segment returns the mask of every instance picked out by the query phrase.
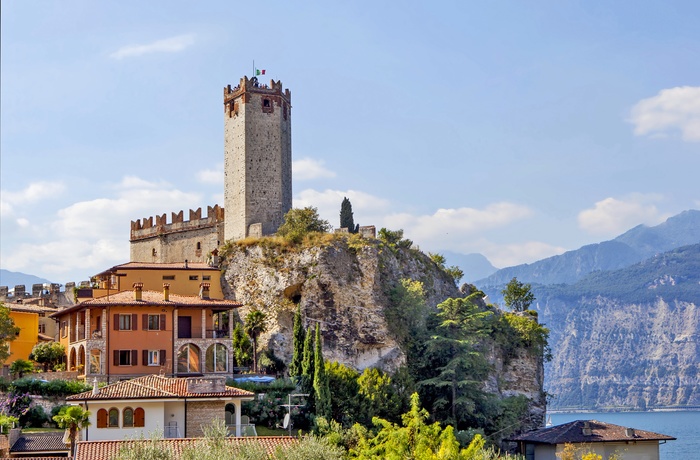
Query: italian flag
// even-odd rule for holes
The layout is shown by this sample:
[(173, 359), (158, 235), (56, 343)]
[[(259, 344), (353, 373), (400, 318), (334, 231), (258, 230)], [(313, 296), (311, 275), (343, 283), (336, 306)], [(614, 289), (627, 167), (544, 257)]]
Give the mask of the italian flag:
[(265, 75), (266, 71), (265, 69), (255, 69), (256, 75), (257, 76), (261, 75)]

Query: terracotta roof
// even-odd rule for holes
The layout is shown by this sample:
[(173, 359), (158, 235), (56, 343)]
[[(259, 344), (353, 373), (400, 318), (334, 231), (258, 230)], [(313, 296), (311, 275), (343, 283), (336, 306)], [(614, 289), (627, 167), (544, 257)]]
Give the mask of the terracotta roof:
[[(648, 441), (675, 440), (675, 437), (648, 431), (630, 428), (593, 420), (578, 420), (572, 422), (529, 432), (510, 439), (510, 441), (523, 441), (532, 443), (549, 444), (580, 443), (629, 441)], [(587, 423), (590, 428), (590, 435), (584, 434), (584, 428)]]
[[(82, 441), (77, 443), (76, 460), (101, 460), (113, 458), (118, 454), (121, 447), (135, 442), (152, 442), (149, 440), (119, 440), (117, 441)], [(259, 437), (234, 437), (226, 438), (226, 442), (232, 446), (230, 447), (246, 444), (260, 444), (265, 448), (269, 455), (272, 455), (278, 447), (286, 447), (294, 445), (299, 442), (298, 438), (285, 436), (281, 437), (267, 436), (261, 436)], [(167, 448), (173, 453), (175, 458), (181, 458), (183, 451), (187, 448), (194, 448), (198, 443), (207, 441), (201, 438), (179, 438), (177, 439), (165, 439), (157, 441)]]
[(128, 380), (122, 381), (111, 384), (99, 389), (99, 393), (94, 396), (91, 390), (67, 397), (67, 401), (100, 400), (143, 399), (157, 398), (155, 399), (169, 398), (173, 399), (184, 398), (237, 397), (254, 397), (254, 393), (233, 387), (225, 386), (225, 390), (221, 392), (197, 393), (188, 391), (188, 380), (201, 378), (170, 378), (157, 375), (148, 375)]
[(38, 340), (40, 341), (53, 342), (55, 338), (44, 334), (39, 333), (38, 336)]
[(36, 433), (22, 433), (10, 448), (10, 453), (31, 452), (67, 452), (69, 449), (63, 441), (64, 432), (38, 432)]
[(156, 306), (160, 307), (164, 306), (179, 307), (213, 307), (236, 308), (243, 306), (239, 302), (223, 299), (203, 299), (198, 296), (187, 296), (175, 294), (169, 294), (169, 301), (165, 301), (163, 292), (159, 291), (142, 290), (142, 300), (137, 301), (133, 290), (127, 290), (101, 297), (84, 301), (73, 306), (59, 311), (48, 316), (53, 317), (60, 316), (86, 307), (97, 306)]
[(171, 263), (158, 263), (136, 262), (129, 262), (111, 267), (111, 268), (97, 274), (94, 276), (107, 275), (120, 270), (138, 269), (157, 270), (161, 270), (165, 269), (170, 270), (194, 270), (198, 271), (205, 270), (214, 270), (218, 271), (219, 269), (202, 262), (188, 262), (187, 267), (185, 267), (184, 260), (183, 262)]
[(12, 311), (28, 312), (35, 313), (39, 313), (56, 312), (58, 308), (36, 305), (37, 304), (14, 303), (4, 303)]

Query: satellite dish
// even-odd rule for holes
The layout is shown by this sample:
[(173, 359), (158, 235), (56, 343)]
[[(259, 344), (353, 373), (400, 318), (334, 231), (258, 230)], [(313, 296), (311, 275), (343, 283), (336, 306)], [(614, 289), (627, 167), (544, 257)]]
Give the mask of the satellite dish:
[(289, 427), (290, 419), (290, 414), (288, 413), (286, 414), (285, 414), (283, 422), (283, 428), (286, 429)]

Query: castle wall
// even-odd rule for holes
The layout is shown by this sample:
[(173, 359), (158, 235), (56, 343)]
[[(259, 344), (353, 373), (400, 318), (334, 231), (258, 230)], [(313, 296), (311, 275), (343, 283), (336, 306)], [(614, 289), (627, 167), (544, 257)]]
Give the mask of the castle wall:
[(168, 225), (165, 215), (140, 219), (131, 223), (130, 258), (131, 262), (164, 263), (171, 263), (188, 261), (193, 262), (206, 262), (209, 253), (224, 243), (224, 210), (218, 206), (208, 207), (208, 215), (205, 219), (201, 217), (201, 208), (194, 211), (190, 209), (190, 220), (184, 221), (183, 216), (183, 211), (172, 213), (172, 222)]
[(250, 225), (262, 223), (262, 235), (274, 234), (283, 221), (284, 214), (292, 207), (291, 169), (291, 94), (289, 90), (283, 92), (280, 82), (271, 81), (269, 85), (257, 85), (256, 80), (249, 80), (244, 77), (237, 88), (224, 88), (224, 133), (225, 153), (224, 164), (225, 176), (224, 193), (227, 212), (225, 239), (241, 239), (250, 235)]

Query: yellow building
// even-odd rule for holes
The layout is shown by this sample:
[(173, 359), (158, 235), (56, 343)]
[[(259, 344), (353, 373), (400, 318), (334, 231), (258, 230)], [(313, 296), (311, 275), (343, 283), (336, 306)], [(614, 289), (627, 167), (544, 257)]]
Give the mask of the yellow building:
[(142, 283), (144, 290), (161, 291), (164, 283), (170, 284), (170, 293), (178, 295), (195, 296), (200, 295), (200, 283), (208, 283), (210, 287), (210, 294), (212, 298), (223, 298), (220, 270), (205, 263), (198, 262), (168, 263), (155, 263), (129, 262), (111, 268), (95, 275), (92, 279), (92, 287), (78, 288), (77, 293), (77, 299), (82, 301), (93, 298), (98, 298), (133, 288), (134, 283)]
[[(28, 360), (32, 350), (35, 345), (41, 342), (54, 341), (53, 335), (55, 330), (55, 321), (47, 316), (57, 311), (56, 308), (33, 304), (29, 298), (19, 303), (7, 303), (4, 305), (10, 309), (9, 316), (14, 322), (15, 326), (19, 327), (20, 331), (15, 340), (9, 342), (9, 346), (10, 356), (5, 362), (3, 367), (9, 369), (10, 365), (19, 359)], [(48, 331), (51, 335), (47, 334)]]

